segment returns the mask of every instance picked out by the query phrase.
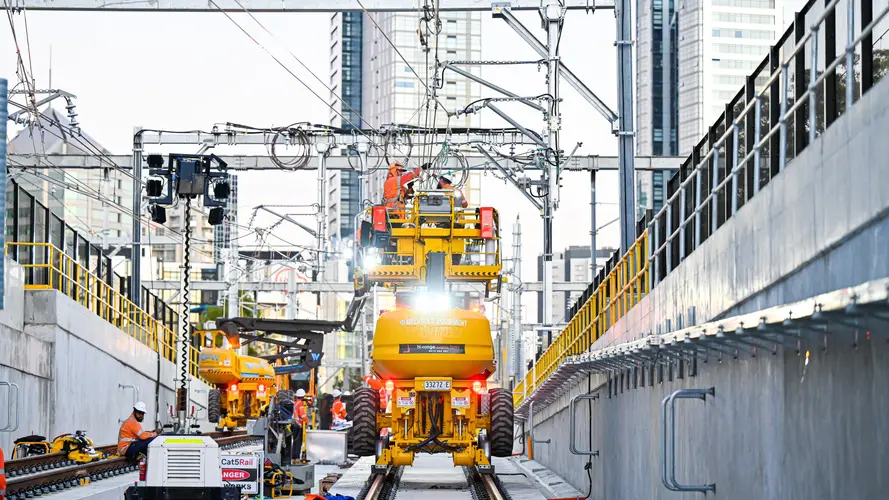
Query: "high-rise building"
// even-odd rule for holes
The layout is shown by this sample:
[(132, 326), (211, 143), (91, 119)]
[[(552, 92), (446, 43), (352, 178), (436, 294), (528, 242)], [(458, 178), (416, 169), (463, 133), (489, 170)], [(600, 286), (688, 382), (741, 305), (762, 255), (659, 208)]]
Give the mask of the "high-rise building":
[[(478, 113), (449, 118), (442, 108), (453, 111), (481, 97), (482, 90), (480, 85), (452, 72), (439, 72), (440, 84), (436, 102), (427, 100), (427, 86), (431, 87), (435, 78), (435, 61), (477, 61), (481, 59), (481, 12), (442, 12), (440, 33), (426, 39), (426, 46), (422, 46), (417, 31), (422, 22), (416, 13), (375, 13), (372, 20), (357, 12), (334, 13), (331, 18), (330, 68), (331, 103), (337, 112), (331, 111), (330, 122), (348, 128), (364, 127), (377, 129), (392, 124), (426, 127), (480, 127), (480, 118)], [(364, 199), (380, 199), (386, 168), (379, 168), (366, 178)], [(406, 143), (389, 147), (400, 158), (410, 155), (413, 160), (419, 158), (421, 152)], [(478, 74), (482, 71), (480, 65), (463, 65), (463, 69)], [(356, 174), (349, 172), (344, 175), (350, 177)]]
[[(437, 91), (437, 104), (427, 105), (427, 86), (432, 87), (435, 76), (435, 61), (481, 60), (481, 12), (440, 12), (440, 32), (425, 39), (425, 47), (420, 41), (418, 29), (423, 23), (417, 13), (374, 13), (372, 20), (360, 12), (332, 13), (330, 29), (330, 101), (332, 105), (330, 123), (347, 129), (380, 128), (389, 125), (409, 125), (417, 127), (479, 127), (480, 119), (477, 113), (449, 119), (441, 107), (453, 111), (481, 97), (481, 85), (451, 72), (439, 73), (440, 87)], [(364, 167), (367, 173), (362, 180), (358, 169), (332, 172), (328, 180), (328, 201), (327, 210), (332, 249), (337, 252), (347, 248), (355, 233), (355, 220), (364, 200), (381, 200), (387, 165), (374, 163)], [(353, 364), (361, 352), (359, 335), (338, 335), (335, 342), (325, 343), (325, 361), (332, 369)], [(388, 147), (400, 159), (410, 156), (410, 162), (415, 163), (422, 158), (422, 151), (406, 143)], [(328, 266), (326, 278), (329, 282), (349, 280), (351, 266)], [(343, 298), (334, 297), (335, 304), (326, 304), (325, 311), (331, 314), (345, 312)], [(322, 370), (321, 378), (334, 382), (338, 376)], [(463, 65), (466, 70), (480, 75), (481, 66)], [(358, 168), (361, 162), (356, 158), (354, 163)]]
[[(25, 128), (9, 141), (8, 148), (10, 154), (33, 155), (34, 161), (26, 166), (30, 171), (13, 172), (15, 180), (26, 190), (54, 214), (97, 245), (103, 244), (128, 247), (131, 240), (132, 218), (119, 208), (132, 206), (132, 182), (127, 171), (110, 167), (103, 169), (61, 169), (47, 166), (51, 163), (40, 158), (44, 155), (85, 154), (112, 154), (84, 132), (74, 136), (71, 132), (71, 122), (67, 116), (50, 107), (41, 113), (40, 127)], [(129, 248), (124, 248), (123, 256), (129, 252)], [(69, 184), (77, 189), (68, 189)]]
[[(590, 246), (570, 246), (565, 251), (553, 253), (553, 273), (554, 281), (560, 281), (586, 283), (592, 282), (593, 278), (590, 267)], [(552, 303), (553, 319), (556, 324), (567, 322), (570, 318), (570, 308), (583, 293), (582, 291), (554, 291)], [(597, 269), (601, 268), (613, 255), (616, 249), (608, 248), (598, 248), (596, 254), (596, 261)], [(543, 294), (538, 294), (538, 322), (543, 323)], [(538, 279), (543, 280), (543, 255), (538, 255)]]
[[(704, 134), (707, 127), (719, 117), (727, 103), (741, 90), (746, 78), (761, 61), (783, 31), (784, 0), (695, 0), (680, 2), (665, 0), (639, 0), (637, 19), (637, 154), (642, 155), (687, 155)], [(669, 65), (671, 77), (665, 79), (664, 62)], [(665, 37), (664, 25), (670, 30)]]

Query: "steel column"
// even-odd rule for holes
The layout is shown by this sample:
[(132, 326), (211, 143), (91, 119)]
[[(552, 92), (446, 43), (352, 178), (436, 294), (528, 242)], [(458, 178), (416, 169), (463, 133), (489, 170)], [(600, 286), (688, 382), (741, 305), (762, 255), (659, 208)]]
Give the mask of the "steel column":
[[(8, 102), (8, 83), (6, 79), (0, 78), (0, 180), (0, 206), (3, 210), (3, 226), (6, 227), (5, 213), (17, 214), (18, 210), (18, 205), (14, 206), (12, 211), (6, 210), (7, 174), (7, 132)], [(5, 260), (0, 260), (0, 309), (4, 309), (5, 299)], [(2, 231), (0, 235), (0, 248), (5, 248), (6, 239), (5, 235), (6, 231)], [(12, 227), (13, 231), (17, 231), (17, 224)]]
[[(141, 125), (134, 128), (133, 145), (133, 168), (132, 191), (132, 209), (133, 213), (132, 228), (131, 277), (130, 282), (129, 297), (135, 306), (139, 307), (141, 303), (141, 242), (142, 238), (141, 225), (142, 181), (142, 169), (143, 151), (141, 127)], [(152, 230), (149, 225), (148, 231)]]
[(634, 170), (634, 138), (633, 107), (632, 34), (634, 21), (631, 10), (632, 0), (617, 0), (615, 8), (617, 35), (618, 109), (619, 123), (618, 140), (620, 209), (621, 237), (621, 254), (625, 254), (635, 241), (635, 193)]

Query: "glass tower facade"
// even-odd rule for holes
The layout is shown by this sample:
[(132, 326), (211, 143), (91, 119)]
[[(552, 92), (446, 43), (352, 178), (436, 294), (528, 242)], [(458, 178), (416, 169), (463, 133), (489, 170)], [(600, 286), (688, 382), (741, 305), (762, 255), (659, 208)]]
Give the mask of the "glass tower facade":
[[(675, 12), (672, 0), (651, 0), (652, 37), (651, 41), (652, 67), (652, 83), (651, 87), (652, 115), (651, 145), (653, 155), (673, 155), (678, 153), (678, 40), (678, 16), (671, 16), (672, 19), (663, 19), (663, 2), (668, 1), (669, 12)], [(670, 29), (670, 98), (668, 103), (664, 104), (664, 52), (663, 29)], [(663, 128), (665, 111), (670, 113), (670, 130), (666, 134)]]

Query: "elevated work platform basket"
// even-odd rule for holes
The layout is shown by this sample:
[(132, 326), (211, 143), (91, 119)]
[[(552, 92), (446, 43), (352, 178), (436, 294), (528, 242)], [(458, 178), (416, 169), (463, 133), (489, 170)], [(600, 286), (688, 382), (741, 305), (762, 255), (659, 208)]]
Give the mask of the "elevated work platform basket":
[(466, 282), (485, 283), (489, 291), (498, 287), (502, 267), (500, 251), (499, 214), (493, 207), (468, 208), (456, 207), (453, 190), (422, 191), (410, 198), (404, 206), (373, 206), (360, 215), (358, 241), (361, 249), (360, 257), (356, 263), (356, 277), (359, 287), (378, 283), (390, 286), (431, 286), (439, 282)]

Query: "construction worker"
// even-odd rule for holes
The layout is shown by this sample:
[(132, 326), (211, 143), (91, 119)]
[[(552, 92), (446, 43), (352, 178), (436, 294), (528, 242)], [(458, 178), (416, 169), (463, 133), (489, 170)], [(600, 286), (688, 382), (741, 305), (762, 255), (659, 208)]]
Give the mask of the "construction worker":
[(440, 176), (438, 184), (438, 189), (454, 191), (455, 206), (466, 208), (468, 207), (468, 201), (466, 200), (462, 190), (454, 187), (451, 181), (448, 177)]
[(5, 464), (4, 455), (2, 449), (0, 449), (0, 500), (4, 500), (6, 493), (6, 485)]
[(302, 389), (298, 389), (296, 392), (296, 398), (294, 401), (294, 406), (293, 419), (299, 426), (304, 427), (308, 421), (306, 405), (304, 399), (307, 393)]
[(374, 377), (369, 376), (365, 376), (364, 380), (368, 385), (371, 388), (377, 391), (380, 395), (380, 408), (385, 408), (387, 403), (387, 393), (384, 386), (383, 381)]
[(403, 208), (405, 205), (405, 199), (408, 191), (407, 186), (410, 182), (420, 177), (421, 170), (425, 170), (429, 167), (428, 163), (419, 168), (409, 172), (400, 162), (393, 162), (389, 167), (387, 178), (385, 180), (384, 185), (383, 204), (390, 208)]
[(338, 389), (334, 389), (331, 395), (335, 398), (331, 408), (332, 420), (332, 428), (343, 425), (346, 421), (347, 412), (345, 404), (342, 402), (341, 398), (342, 392)]
[(152, 440), (158, 436), (157, 432), (143, 431), (142, 424), (147, 409), (145, 403), (140, 401), (134, 405), (132, 414), (121, 426), (118, 438), (118, 452), (120, 456), (124, 456), (130, 459), (135, 459), (138, 455), (147, 453), (147, 447)]

